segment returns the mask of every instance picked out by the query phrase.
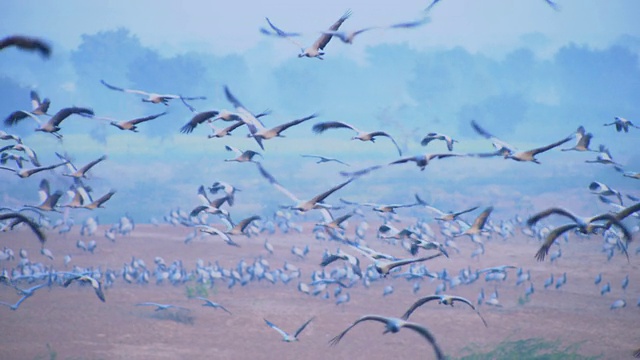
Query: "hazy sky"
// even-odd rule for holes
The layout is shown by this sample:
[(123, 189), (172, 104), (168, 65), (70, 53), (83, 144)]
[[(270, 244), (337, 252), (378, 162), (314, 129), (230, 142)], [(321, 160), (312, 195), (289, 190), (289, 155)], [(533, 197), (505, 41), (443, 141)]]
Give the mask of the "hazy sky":
[[(338, 173), (398, 158), (390, 141), (379, 139), (375, 144), (349, 141), (349, 130), (333, 130), (315, 136), (310, 129), (314, 122), (341, 120), (366, 129), (381, 128), (396, 137), (406, 155), (416, 155), (427, 150), (418, 141), (429, 131), (446, 132), (460, 141), (457, 151), (491, 151), (489, 142), (471, 131), (469, 121), (475, 118), (497, 136), (523, 149), (551, 143), (572, 133), (581, 124), (595, 134), (593, 148), (605, 142), (628, 170), (640, 171), (640, 159), (629, 139), (638, 140), (640, 130), (621, 135), (601, 125), (616, 116), (639, 119), (640, 1), (559, 1), (559, 12), (542, 0), (487, 1), (442, 0), (429, 11), (429, 24), (416, 29), (374, 30), (360, 34), (350, 46), (335, 39), (327, 46), (325, 60), (297, 59), (299, 49), (287, 40), (261, 35), (267, 16), (282, 29), (304, 34), (296, 40), (308, 46), (349, 8), (353, 13), (341, 30), (383, 26), (420, 18), (428, 3), (425, 1), (4, 1), (0, 21), (0, 35), (21, 33), (43, 37), (52, 43), (54, 51), (51, 60), (9, 49), (0, 53), (0, 106), (3, 115), (28, 106), (28, 89), (37, 89), (43, 97), (51, 97), (54, 111), (72, 105), (93, 107), (98, 115), (127, 119), (168, 110), (169, 115), (140, 127), (140, 133), (124, 133), (102, 122), (84, 122), (73, 118), (63, 122), (64, 144), (45, 134), (32, 132), (33, 121), (3, 130), (25, 136), (25, 141), (48, 163), (56, 160), (52, 151), (68, 152), (80, 165), (107, 153), (110, 159), (94, 169), (92, 179), (95, 197), (114, 187), (118, 192), (102, 213), (111, 219), (124, 211), (143, 212), (140, 221), (159, 216), (173, 206), (190, 209), (198, 204), (196, 188), (216, 180), (235, 181), (247, 190), (234, 211), (245, 214), (267, 210), (262, 203), (287, 204), (290, 200), (273, 190), (251, 165), (223, 162), (232, 155), (224, 150), (225, 144), (258, 151), (253, 140), (245, 138), (246, 129), (229, 139), (207, 140), (208, 127), (200, 126), (193, 134), (183, 135), (178, 130), (192, 115), (180, 103), (168, 106), (144, 104), (131, 94), (113, 92), (100, 85), (98, 79), (157, 92), (181, 92), (209, 99), (202, 102), (194, 102), (198, 110), (230, 108), (222, 93), (224, 84), (253, 112), (271, 109), (273, 114), (264, 120), (269, 126), (318, 112), (319, 118), (286, 131), (287, 138), (266, 141), (263, 161), (282, 183), (303, 198), (310, 197), (343, 180)], [(589, 194), (585, 187), (593, 180), (605, 181), (639, 196), (637, 182), (600, 165), (585, 166), (595, 155), (557, 152), (541, 155), (543, 165), (521, 164), (500, 159), (437, 160), (423, 172), (411, 165), (397, 166), (397, 171), (372, 174), (340, 195), (362, 201), (408, 202), (419, 192), (441, 206), (487, 205), (498, 197), (505, 207), (530, 203), (542, 206), (555, 198), (546, 196), (543, 204), (537, 204), (536, 193), (565, 191), (576, 199)], [(67, 189), (68, 178), (35, 175), (32, 179), (20, 180), (9, 172), (0, 172), (0, 206), (3, 201), (12, 206), (37, 202), (37, 184), (45, 176), (58, 188)], [(299, 157), (302, 152), (338, 157), (353, 163), (351, 169), (332, 164), (317, 165)], [(128, 31), (117, 38), (129, 41), (121, 46), (105, 40), (105, 34), (114, 34), (119, 28)], [(430, 151), (447, 151), (441, 144), (430, 145)]]
[[(263, 17), (269, 17), (284, 30), (303, 32), (310, 45), (318, 31), (324, 30), (347, 9), (351, 9), (354, 15), (343, 28), (350, 29), (391, 24), (417, 18), (429, 2), (423, 1), (338, 1), (306, 2), (294, 1), (191, 1), (180, 3), (174, 1), (90, 2), (80, 0), (51, 3), (36, 1), (6, 2), (3, 6), (3, 20), (0, 26), (0, 33), (41, 34), (59, 46), (72, 50), (80, 44), (82, 34), (89, 34), (124, 26), (140, 38), (143, 44), (159, 50), (164, 54), (173, 54), (189, 50), (195, 50), (223, 54), (241, 54), (268, 40), (256, 30), (266, 24)], [(553, 49), (570, 42), (599, 47), (606, 46), (623, 34), (638, 36), (640, 32), (636, 17), (640, 10), (640, 4), (633, 1), (558, 1), (560, 11), (554, 11), (542, 0), (528, 0), (514, 1), (496, 0), (476, 1), (442, 0), (431, 10), (431, 24), (421, 30), (402, 34), (362, 35), (357, 42), (359, 48), (382, 43), (405, 42), (418, 49), (461, 46), (471, 51), (502, 52), (521, 44), (533, 34), (542, 34), (546, 40), (540, 46)]]

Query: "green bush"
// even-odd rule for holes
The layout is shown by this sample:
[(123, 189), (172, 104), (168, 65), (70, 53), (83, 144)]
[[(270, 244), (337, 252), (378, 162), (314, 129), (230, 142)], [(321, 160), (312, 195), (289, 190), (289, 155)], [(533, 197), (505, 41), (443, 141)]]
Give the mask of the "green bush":
[(576, 352), (580, 346), (580, 343), (573, 344), (562, 348), (560, 341), (548, 341), (538, 338), (530, 338), (532, 339), (515, 340), (517, 341), (506, 340), (497, 345), (493, 350), (486, 352), (482, 352), (476, 344), (470, 347), (466, 347), (463, 351), (471, 353), (458, 359), (462, 360), (499, 360), (503, 359), (516, 360), (576, 360), (597, 359), (602, 356), (589, 357), (581, 355)]

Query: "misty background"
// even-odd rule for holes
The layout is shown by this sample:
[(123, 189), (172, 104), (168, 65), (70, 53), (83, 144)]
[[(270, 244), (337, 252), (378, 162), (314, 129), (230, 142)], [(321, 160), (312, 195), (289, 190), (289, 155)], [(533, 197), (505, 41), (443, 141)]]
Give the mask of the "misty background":
[[(268, 215), (290, 200), (274, 189), (259, 173), (254, 164), (223, 161), (235, 157), (224, 145), (260, 151), (264, 167), (295, 195), (306, 200), (346, 179), (338, 174), (399, 159), (393, 144), (383, 137), (372, 143), (349, 140), (355, 134), (346, 128), (314, 134), (310, 127), (321, 121), (345, 121), (367, 131), (384, 130), (397, 140), (405, 156), (448, 151), (442, 141), (420, 147), (420, 140), (429, 132), (445, 133), (458, 140), (455, 153), (492, 152), (491, 142), (475, 133), (469, 123), (473, 119), (497, 137), (523, 150), (546, 145), (570, 135), (581, 125), (594, 135), (590, 148), (605, 144), (626, 171), (640, 171), (639, 128), (622, 134), (602, 125), (620, 116), (640, 124), (640, 28), (630, 15), (638, 12), (639, 4), (630, 2), (560, 1), (560, 11), (555, 11), (540, 0), (511, 2), (489, 1), (480, 4), (443, 0), (431, 9), (429, 23), (416, 29), (374, 30), (360, 34), (350, 46), (333, 39), (326, 48), (325, 60), (297, 58), (298, 49), (286, 40), (260, 34), (259, 27), (266, 27), (265, 15), (285, 30), (305, 33), (299, 41), (308, 45), (350, 7), (354, 13), (340, 28), (344, 30), (415, 20), (429, 2), (415, 1), (397, 3), (357, 1), (302, 5), (287, 1), (256, 5), (195, 2), (181, 8), (144, 1), (131, 5), (119, 2), (105, 4), (70, 1), (49, 6), (30, 1), (8, 4), (0, 23), (0, 36), (19, 33), (43, 37), (53, 44), (53, 56), (47, 61), (32, 53), (7, 48), (0, 53), (0, 113), (3, 119), (14, 110), (30, 110), (30, 89), (51, 100), (50, 114), (69, 106), (91, 107), (97, 115), (126, 120), (167, 111), (167, 115), (138, 126), (138, 134), (120, 130), (103, 121), (72, 116), (61, 124), (62, 143), (48, 133), (34, 132), (35, 122), (27, 118), (12, 128), (0, 124), (1, 130), (21, 136), (45, 165), (58, 162), (54, 152), (68, 153), (79, 167), (105, 154), (109, 158), (88, 172), (94, 199), (112, 189), (118, 191), (102, 210), (72, 210), (75, 219), (97, 214), (102, 223), (114, 222), (126, 212), (142, 223), (162, 216), (177, 207), (189, 211), (198, 205), (197, 187), (223, 180), (242, 189), (230, 211), (234, 221), (253, 214)], [(541, 165), (496, 158), (452, 158), (435, 160), (422, 172), (412, 163), (395, 165), (361, 177), (326, 200), (335, 205), (340, 197), (353, 201), (384, 203), (410, 203), (416, 193), (444, 211), (494, 204), (496, 217), (508, 217), (515, 210), (524, 214), (550, 206), (563, 206), (585, 216), (610, 209), (588, 190), (589, 182), (600, 181), (626, 194), (640, 196), (639, 180), (624, 177), (610, 166), (584, 163), (596, 158), (597, 153), (562, 152), (557, 149), (538, 155)], [(319, 117), (284, 131), (285, 138), (268, 139), (262, 152), (243, 126), (227, 138), (207, 139), (210, 129), (205, 123), (187, 135), (178, 131), (193, 114), (177, 100), (168, 105), (143, 103), (137, 95), (108, 90), (99, 80), (118, 86), (154, 92), (208, 97), (190, 102), (197, 110), (234, 109), (224, 96), (224, 85), (254, 114), (269, 108), (273, 113), (262, 120), (269, 127), (318, 112)], [(54, 190), (67, 190), (72, 183), (61, 168), (22, 179), (8, 171), (0, 170), (0, 206), (18, 207), (38, 203), (38, 183), (46, 177)], [(301, 153), (336, 157), (352, 166), (335, 163), (316, 164)], [(307, 217), (315, 220), (320, 216), (312, 211)], [(559, 148), (574, 146), (573, 140)], [(407, 210), (423, 215), (425, 210)]]

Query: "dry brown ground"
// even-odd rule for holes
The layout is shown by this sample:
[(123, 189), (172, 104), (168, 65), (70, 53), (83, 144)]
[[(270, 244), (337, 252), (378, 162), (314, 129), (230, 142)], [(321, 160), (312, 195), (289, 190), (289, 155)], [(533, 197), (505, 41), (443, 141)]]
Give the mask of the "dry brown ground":
[[(406, 329), (397, 334), (382, 335), (382, 324), (366, 322), (351, 330), (337, 347), (329, 347), (327, 341), (365, 313), (399, 317), (419, 296), (431, 294), (438, 283), (424, 280), (418, 295), (412, 293), (412, 283), (401, 279), (386, 278), (367, 289), (360, 284), (349, 290), (352, 302), (339, 307), (333, 298), (328, 300), (303, 294), (296, 290), (297, 280), (285, 284), (253, 283), (228, 289), (224, 282), (209, 290), (209, 298), (226, 306), (234, 315), (200, 306), (200, 301), (186, 298), (185, 285), (140, 285), (126, 284), (120, 279), (106, 293), (107, 303), (100, 303), (91, 289), (77, 285), (40, 290), (16, 311), (0, 307), (0, 359), (31, 359), (48, 356), (46, 344), (51, 344), (60, 359), (269, 359), (274, 358), (295, 359), (434, 358), (433, 350), (415, 333)], [(486, 253), (478, 262), (468, 257), (474, 247), (467, 239), (458, 239), (462, 254), (452, 254), (451, 259), (439, 258), (427, 264), (430, 270), (437, 271), (445, 267), (453, 274), (470, 264), (473, 269), (512, 263), (530, 270), (536, 291), (527, 304), (519, 304), (518, 299), (524, 296), (525, 285), (515, 286), (516, 275), (513, 269), (504, 283), (498, 284), (502, 308), (482, 306), (480, 310), (490, 325), (485, 329), (475, 313), (461, 304), (451, 308), (431, 303), (416, 311), (411, 320), (429, 326), (447, 356), (465, 355), (464, 347), (475, 344), (486, 352), (501, 341), (534, 338), (559, 340), (566, 345), (582, 342), (578, 352), (585, 355), (601, 355), (607, 359), (631, 358), (632, 349), (640, 347), (640, 308), (635, 305), (640, 293), (639, 257), (632, 254), (630, 265), (621, 255), (608, 262), (600, 250), (602, 242), (600, 237), (584, 240), (573, 237), (563, 248), (563, 257), (555, 264), (535, 262), (534, 256), (538, 243), (519, 236), (508, 240), (494, 239), (487, 242)], [(13, 249), (26, 248), (32, 259), (63, 269), (63, 254), (72, 254), (74, 265), (120, 268), (134, 256), (141, 258), (152, 268), (154, 256), (162, 256), (168, 263), (180, 258), (188, 269), (193, 269), (197, 258), (233, 267), (242, 257), (250, 263), (255, 257), (264, 256), (273, 268), (282, 266), (285, 260), (300, 267), (303, 281), (308, 283), (312, 271), (318, 269), (323, 249), (336, 250), (338, 243), (315, 240), (308, 229), (302, 234), (284, 234), (237, 239), (243, 247), (233, 248), (212, 237), (197, 239), (187, 246), (182, 242), (189, 229), (167, 226), (139, 225), (133, 233), (112, 243), (100, 235), (93, 236), (99, 242), (95, 254), (84, 253), (74, 246), (80, 237), (77, 226), (66, 236), (50, 233), (47, 247), (57, 256), (52, 262), (39, 254), (37, 241), (26, 229), (0, 234), (0, 243)], [(186, 324), (156, 313), (151, 308), (133, 306), (144, 301), (171, 303), (189, 308), (194, 323)], [(317, 317), (301, 335), (298, 343), (283, 343), (279, 335), (264, 324), (263, 317), (291, 332), (313, 315)], [(474, 302), (481, 286), (489, 296), (495, 286), (482, 279), (473, 284), (450, 289), (447, 293), (465, 296)], [(543, 281), (552, 273), (558, 276), (567, 271), (568, 283), (560, 289), (543, 290)], [(599, 271), (611, 283), (612, 293), (602, 296), (592, 280)], [(305, 260), (298, 259), (289, 252), (293, 244), (302, 247), (308, 243), (311, 250)], [(9, 286), (0, 286), (0, 301), (13, 302), (19, 297)], [(401, 256), (401, 249), (382, 244), (370, 234), (369, 244)], [(619, 298), (627, 299), (627, 308), (609, 311), (610, 303)], [(263, 248), (265, 237), (276, 247), (275, 254), (269, 256)], [(396, 289), (392, 295), (383, 298), (381, 290), (391, 283)], [(632, 281), (624, 294), (620, 282), (627, 273)], [(14, 261), (1, 264), (5, 269), (17, 265)]]

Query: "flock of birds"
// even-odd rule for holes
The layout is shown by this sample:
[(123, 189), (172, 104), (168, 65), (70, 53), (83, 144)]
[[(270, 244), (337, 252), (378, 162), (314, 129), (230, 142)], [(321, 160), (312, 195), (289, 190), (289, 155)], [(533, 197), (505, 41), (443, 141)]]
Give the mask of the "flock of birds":
[[(420, 145), (425, 146), (443, 140), (449, 152), (404, 156), (394, 138), (385, 130), (365, 131), (343, 121), (322, 121), (311, 126), (314, 133), (323, 134), (329, 130), (348, 129), (354, 133), (352, 140), (373, 142), (382, 136), (392, 142), (398, 153), (399, 159), (350, 172), (342, 171), (345, 180), (307, 199), (302, 199), (286, 188), (256, 158), (268, 156), (258, 151), (224, 147), (236, 156), (225, 161), (254, 163), (259, 175), (292, 203), (276, 211), (273, 217), (252, 215), (236, 223), (225, 206), (233, 207), (238, 187), (218, 180), (208, 189), (201, 185), (196, 193), (202, 204), (188, 212), (173, 210), (165, 218), (166, 223), (194, 229), (185, 240), (186, 244), (205, 234), (219, 237), (228, 245), (240, 248), (242, 244), (233, 238), (302, 229), (292, 219), (307, 213), (320, 214), (313, 231), (317, 239), (335, 242), (341, 246), (335, 254), (325, 250), (320, 265), (323, 269), (313, 272), (309, 284), (299, 280), (298, 290), (303, 293), (330, 298), (328, 286), (333, 284), (336, 305), (346, 304), (351, 298), (347, 290), (360, 283), (367, 287), (373, 282), (389, 276), (417, 280), (428, 278), (440, 281), (435, 293), (418, 299), (400, 318), (371, 314), (364, 314), (329, 342), (336, 346), (352, 328), (365, 321), (382, 322), (386, 333), (396, 333), (403, 328), (414, 330), (431, 345), (438, 359), (446, 358), (433, 333), (425, 326), (408, 320), (419, 307), (433, 301), (449, 306), (462, 302), (477, 313), (484, 326), (490, 326), (478, 310), (480, 305), (500, 306), (497, 287), (489, 299), (482, 288), (475, 303), (464, 297), (443, 293), (458, 286), (472, 284), (484, 274), (486, 281), (504, 282), (514, 265), (503, 265), (473, 271), (470, 266), (456, 274), (429, 271), (424, 263), (460, 251), (455, 243), (456, 238), (467, 237), (477, 246), (471, 258), (483, 256), (486, 238), (514, 236), (518, 225), (524, 235), (543, 242), (534, 256), (540, 261), (556, 261), (563, 255), (558, 240), (572, 230), (581, 237), (602, 236), (609, 259), (619, 250), (629, 262), (628, 246), (639, 226), (629, 227), (627, 218), (640, 216), (640, 201), (634, 195), (622, 193), (602, 183), (593, 182), (588, 189), (611, 207), (611, 211), (586, 217), (576, 215), (567, 209), (552, 207), (524, 219), (520, 216), (499, 222), (490, 220), (494, 206), (487, 206), (469, 223), (462, 218), (479, 207), (447, 212), (435, 208), (415, 194), (415, 201), (402, 204), (361, 203), (340, 198), (340, 205), (329, 205), (328, 198), (365, 176), (371, 176), (381, 169), (413, 162), (422, 171), (435, 159), (501, 157), (519, 162), (540, 163), (537, 156), (575, 140), (575, 146), (560, 150), (597, 153), (596, 159), (584, 162), (606, 164), (630, 179), (640, 180), (640, 172), (627, 171), (614, 159), (605, 145), (594, 151), (590, 146), (593, 135), (580, 126), (575, 133), (550, 140), (550, 144), (531, 149), (520, 150), (495, 136), (476, 121), (469, 123), (477, 134), (490, 141), (493, 150), (482, 153), (456, 153), (453, 148), (458, 141), (445, 134), (432, 132), (424, 136)], [(66, 288), (75, 282), (90, 285), (100, 301), (106, 302), (105, 290), (119, 278), (128, 283), (148, 284), (153, 275), (158, 285), (167, 282), (178, 284), (194, 281), (211, 285), (225, 280), (230, 287), (263, 280), (286, 283), (301, 276), (300, 270), (287, 262), (282, 268), (273, 268), (262, 256), (250, 264), (243, 261), (234, 269), (200, 261), (190, 271), (179, 260), (167, 265), (163, 258), (155, 257), (155, 268), (147, 267), (141, 259), (134, 258), (120, 270), (73, 267), (73, 271), (58, 271), (41, 263), (31, 262), (23, 249), (19, 264), (10, 271), (5, 267), (0, 275), (0, 282), (15, 289), (21, 297), (14, 303), (0, 303), (15, 311), (39, 289), (57, 284)], [(42, 255), (52, 259), (54, 255), (46, 247), (46, 231), (69, 232), (74, 224), (72, 212), (78, 209), (97, 210), (117, 192), (110, 190), (96, 200), (92, 195), (94, 189), (86, 183), (91, 169), (108, 159), (106, 154), (77, 168), (68, 154), (55, 154), (61, 162), (42, 166), (35, 150), (16, 135), (0, 130), (0, 138), (6, 145), (0, 148), (0, 169), (24, 178), (40, 173), (50, 176), (65, 176), (71, 179), (66, 204), (58, 204), (65, 194), (61, 189), (52, 193), (48, 179), (41, 179), (39, 190), (40, 203), (17, 208), (0, 208), (0, 230), (9, 232), (26, 224), (40, 241)], [(189, 103), (206, 97), (155, 93), (115, 86), (102, 80), (102, 85), (108, 90), (141, 96), (143, 102), (168, 106), (178, 101), (192, 112), (193, 116), (179, 131), (190, 135), (202, 124), (208, 124), (212, 130), (208, 137), (222, 138), (243, 127), (264, 153), (266, 141), (281, 137), (286, 129), (316, 119), (315, 113), (270, 128), (263, 121), (270, 111), (256, 114), (244, 106), (226, 85), (223, 92), (234, 109), (198, 111)], [(51, 114), (49, 99), (41, 100), (36, 90), (31, 92), (32, 109), (13, 111), (3, 122), (8, 129), (29, 118), (38, 123), (37, 131), (51, 134), (63, 142), (61, 123), (72, 115), (104, 121), (123, 131), (141, 132), (144, 124), (167, 114), (162, 112), (136, 119), (120, 120), (96, 115), (90, 107), (65, 107)], [(301, 33), (285, 31), (266, 18), (268, 26), (260, 29), (263, 34), (287, 40), (301, 49), (299, 57), (324, 59), (326, 46), (334, 37), (350, 45), (359, 34), (375, 30), (416, 28), (429, 22), (426, 13), (417, 21), (365, 28), (348, 32), (339, 30), (352, 14), (349, 10), (306, 48), (295, 40)], [(400, 247), (412, 257), (388, 254), (371, 248), (366, 239), (368, 208), (383, 220), (376, 237), (388, 244)], [(396, 228), (398, 210), (404, 208), (425, 209), (432, 213), (445, 242), (439, 242), (430, 224), (423, 219), (401, 229)], [(51, 48), (44, 40), (16, 35), (0, 39), (0, 50), (10, 46), (39, 51), (44, 57), (50, 56)], [(136, 225), (131, 217), (125, 216), (105, 232), (105, 237), (112, 241), (133, 231)], [(315, 319), (311, 317), (291, 334), (264, 318), (265, 323), (280, 334), (285, 342), (298, 341), (301, 333)], [(528, 298), (535, 292), (530, 273), (519, 267), (516, 285), (529, 283), (524, 295)], [(640, 127), (621, 117), (615, 117), (614, 122), (603, 124), (625, 133)], [(176, 305), (142, 301), (134, 305), (155, 307), (155, 311), (189, 310)], [(90, 217), (83, 223), (81, 234), (91, 236), (97, 232), (97, 218)], [(545, 281), (544, 288), (555, 286), (557, 290), (567, 282), (565, 273), (555, 279), (553, 274)], [(318, 155), (300, 154), (304, 157), (316, 159), (318, 164), (330, 162), (351, 166), (340, 159)], [(223, 306), (205, 297), (197, 297), (205, 306), (231, 313)], [(566, 218), (570, 223), (554, 227), (544, 223), (547, 217)], [(363, 218), (352, 236), (348, 233), (345, 223), (358, 217)], [(6, 246), (0, 255), (3, 266), (16, 257)], [(94, 241), (88, 245), (79, 240), (75, 246), (92, 253), (98, 244)], [(308, 250), (293, 247), (291, 253), (306, 260)], [(224, 223), (226, 230), (209, 223), (210, 215)], [(610, 309), (626, 307), (625, 299), (616, 299)], [(60, 213), (62, 218), (53, 223), (46, 213)], [(602, 297), (612, 289), (608, 281), (601, 289)], [(264, 249), (271, 254), (274, 247), (265, 239)], [(340, 262), (344, 264), (327, 273), (326, 267)], [(22, 282), (41, 282), (29, 288), (21, 287)], [(384, 288), (384, 296), (394, 293), (391, 285)], [(221, 129), (213, 126), (219, 121), (230, 124)], [(624, 291), (629, 283), (628, 274), (621, 286)], [(629, 207), (623, 204), (624, 196), (633, 202)], [(54, 172), (63, 166), (68, 170), (61, 174)], [(361, 263), (362, 257), (370, 262), (365, 268)], [(601, 273), (594, 282), (598, 286), (602, 280)], [(414, 292), (419, 290), (420, 281), (415, 281)], [(555, 243), (558, 250), (548, 255)], [(64, 265), (72, 261), (67, 254)], [(434, 0), (426, 11), (440, 1)], [(547, 0), (550, 6), (557, 8), (556, 4)]]

